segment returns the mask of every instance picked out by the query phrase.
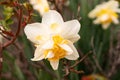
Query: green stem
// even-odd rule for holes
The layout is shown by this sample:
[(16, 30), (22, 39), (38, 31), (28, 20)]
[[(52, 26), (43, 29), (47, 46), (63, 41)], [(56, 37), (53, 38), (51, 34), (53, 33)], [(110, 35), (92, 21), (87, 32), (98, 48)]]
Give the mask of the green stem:
[(55, 72), (57, 76), (57, 79), (54, 80), (61, 80), (59, 71), (57, 69)]

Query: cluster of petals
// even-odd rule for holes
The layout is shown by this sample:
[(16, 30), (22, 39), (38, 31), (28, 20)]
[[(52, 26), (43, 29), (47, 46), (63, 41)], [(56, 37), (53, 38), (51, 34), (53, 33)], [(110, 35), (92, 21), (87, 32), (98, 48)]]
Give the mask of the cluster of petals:
[(52, 67), (54, 70), (58, 69), (59, 61), (60, 59), (65, 58), (71, 60), (75, 60), (79, 58), (79, 55), (73, 43), (77, 41), (80, 37), (78, 33), (80, 29), (80, 24), (78, 20), (73, 20), (64, 22), (62, 17), (57, 11), (53, 10), (49, 10), (49, 11), (45, 13), (42, 17), (42, 22), (40, 23), (36, 23), (28, 24), (25, 28), (24, 30), (26, 35), (29, 40), (33, 42), (36, 47), (35, 54), (34, 52), (34, 57), (30, 60), (34, 61), (38, 61), (44, 59), (46, 59), (51, 62), (50, 63)]
[(29, 2), (34, 6), (32, 7), (40, 13), (40, 15), (42, 15), (50, 10), (50, 8), (47, 0), (29, 0)]
[(118, 14), (116, 13), (120, 13), (119, 4), (118, 2), (114, 0), (110, 0), (110, 1), (102, 3), (102, 4), (96, 6), (95, 9), (94, 9), (87, 15), (91, 18), (96, 18), (94, 21), (95, 24), (102, 24), (103, 29), (107, 29), (109, 25), (113, 22), (114, 24), (118, 24), (119, 23), (118, 18)]

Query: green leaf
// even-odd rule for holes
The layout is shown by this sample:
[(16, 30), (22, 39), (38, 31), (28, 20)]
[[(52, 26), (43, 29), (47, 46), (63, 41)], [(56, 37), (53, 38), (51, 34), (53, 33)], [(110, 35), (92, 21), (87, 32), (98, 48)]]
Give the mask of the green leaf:
[(15, 61), (14, 66), (15, 70), (15, 74), (19, 80), (25, 80), (24, 76), (20, 68), (16, 63)]
[(12, 17), (13, 13), (13, 8), (12, 7), (8, 7), (4, 6), (4, 11), (3, 12), (5, 19), (6, 20), (10, 19)]
[(13, 20), (11, 19), (7, 19), (9, 20), (6, 20), (7, 25), (9, 25), (13, 24)]

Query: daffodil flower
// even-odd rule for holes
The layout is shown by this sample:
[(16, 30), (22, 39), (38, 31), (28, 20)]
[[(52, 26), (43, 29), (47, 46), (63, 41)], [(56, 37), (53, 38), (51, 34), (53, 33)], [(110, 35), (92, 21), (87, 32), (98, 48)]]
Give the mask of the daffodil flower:
[(36, 10), (42, 15), (47, 12), (48, 12), (50, 8), (49, 9), (49, 5), (47, 1), (48, 0), (29, 0), (31, 4), (32, 4), (34, 9)]
[(91, 18), (96, 18), (94, 21), (95, 24), (102, 24), (103, 29), (107, 29), (109, 25), (113, 22), (114, 24), (118, 24), (119, 23), (118, 18), (118, 14), (116, 13), (120, 13), (119, 4), (118, 2), (114, 0), (110, 0), (110, 1), (102, 3), (102, 4), (96, 6), (95, 9), (94, 9), (87, 15)]
[(35, 23), (29, 24), (25, 27), (24, 31), (25, 29), (25, 34), (26, 34), (28, 39), (32, 41), (36, 47), (35, 54), (34, 53), (34, 58), (30, 59), (33, 61), (38, 61), (44, 59), (46, 59), (50, 61), (50, 63), (54, 70), (56, 70), (58, 68), (59, 60), (63, 58), (66, 58), (70, 60), (74, 60), (78, 59), (79, 55), (76, 49), (73, 44), (73, 43), (77, 41), (80, 37), (78, 34), (78, 33), (80, 29), (80, 24), (78, 20), (73, 20), (65, 22), (63, 21), (62, 17), (57, 11), (51, 10), (50, 11), (44, 14), (42, 18), (42, 22), (40, 23)]

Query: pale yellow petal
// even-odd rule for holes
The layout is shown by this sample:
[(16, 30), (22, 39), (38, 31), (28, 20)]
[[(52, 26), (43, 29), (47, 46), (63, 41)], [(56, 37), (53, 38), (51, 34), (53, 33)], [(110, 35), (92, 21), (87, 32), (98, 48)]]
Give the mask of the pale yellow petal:
[(32, 4), (36, 4), (36, 0), (30, 0), (28, 1)]
[(101, 22), (100, 18), (96, 18), (93, 22), (95, 24), (100, 24)]
[(67, 51), (68, 54), (66, 55), (69, 55), (73, 53), (73, 51), (70, 46), (69, 46), (66, 44), (61, 44), (60, 47), (64, 49), (66, 51)]
[(50, 11), (49, 10), (49, 6), (45, 5), (34, 5), (33, 8), (39, 12), (42, 17), (46, 12)]
[(52, 40), (50, 40), (46, 42), (42, 47), (44, 49), (51, 49), (53, 47), (54, 43)]
[(107, 3), (103, 5), (105, 5), (109, 8), (107, 9), (112, 9), (112, 10), (117, 12), (117, 10), (119, 7), (119, 2), (114, 0), (109, 0), (111, 1), (105, 2)]
[(101, 16), (100, 19), (103, 23), (104, 22), (109, 19), (109, 15), (107, 14), (105, 14)]
[(79, 55), (76, 49), (72, 43), (70, 41), (69, 46), (72, 48), (73, 52), (71, 55), (69, 55), (66, 56), (64, 57), (70, 60), (77, 60), (79, 57)]
[(44, 42), (42, 41), (45, 41), (47, 39), (47, 35), (51, 33), (50, 32), (48, 28), (47, 29), (46, 25), (39, 23), (34, 23), (26, 25), (24, 31), (26, 35), (29, 40), (36, 44), (40, 44)]
[(54, 57), (54, 53), (51, 51), (50, 50), (45, 58), (50, 58)]
[(50, 63), (53, 69), (56, 70), (58, 69), (59, 61), (60, 60), (52, 61), (54, 60), (50, 60)]
[(88, 15), (89, 18), (94, 18), (98, 15), (96, 14), (101, 10), (98, 8), (96, 8), (92, 10)]
[(61, 15), (59, 15), (61, 14), (54, 10), (50, 10), (44, 14), (42, 18), (42, 23), (49, 25), (49, 26), (54, 23), (61, 24), (63, 23), (63, 19)]
[(38, 46), (35, 51), (34, 56), (35, 57), (30, 60), (34, 61), (38, 61), (44, 59), (45, 57), (43, 52), (44, 52), (42, 48), (40, 47), (42, 46)]
[(73, 34), (75, 35), (70, 37), (67, 39), (74, 43), (75, 42), (79, 40), (80, 38), (79, 34)]
[[(78, 38), (76, 39), (74, 40), (76, 41), (78, 39), (79, 34), (78, 36), (78, 34), (81, 26), (80, 25), (79, 21), (77, 20), (70, 20), (72, 21), (68, 21), (63, 24), (62, 25), (61, 35), (66, 39), (70, 39), (68, 40), (72, 39), (74, 37), (75, 38)], [(73, 36), (76, 36), (77, 34), (77, 37), (75, 37)], [(71, 40), (71, 41), (72, 41), (73, 40)]]
[(118, 24), (119, 22), (119, 20), (115, 17), (113, 16), (112, 18), (111, 16), (113, 23)]
[(102, 28), (105, 30), (106, 29), (110, 26), (110, 23), (105, 23), (107, 24), (102, 24)]

